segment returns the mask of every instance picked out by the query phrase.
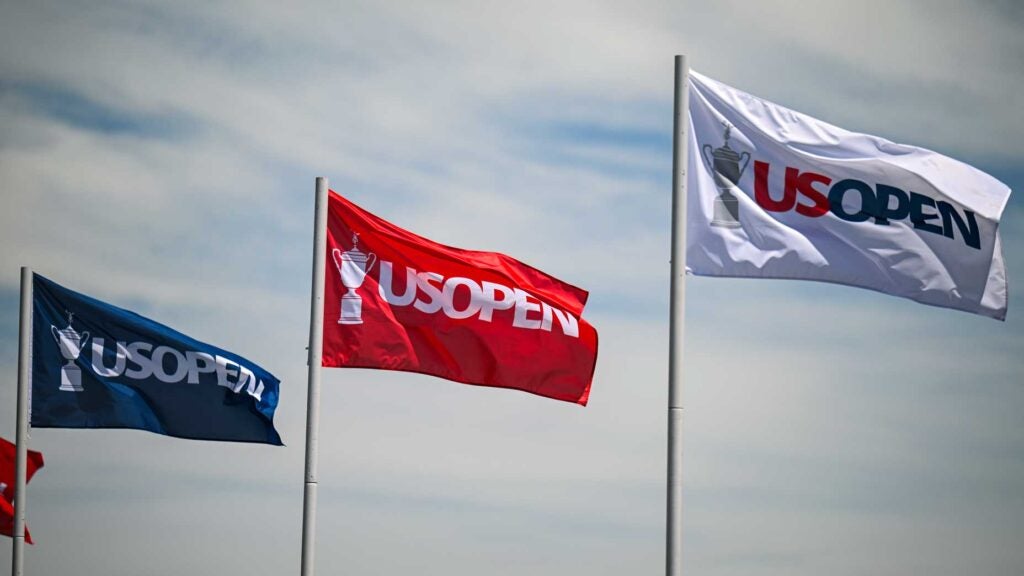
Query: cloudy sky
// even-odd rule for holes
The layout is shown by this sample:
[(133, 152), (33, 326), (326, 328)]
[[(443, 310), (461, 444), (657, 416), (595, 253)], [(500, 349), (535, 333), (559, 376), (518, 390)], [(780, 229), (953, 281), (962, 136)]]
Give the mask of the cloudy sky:
[[(469, 387), (419, 375), (325, 370), (322, 394), (318, 574), (587, 575), (659, 574), (663, 571), (673, 54), (688, 54), (694, 70), (836, 125), (938, 150), (984, 169), (1019, 191), (1023, 186), (1024, 10), (1014, 0), (609, 2), (354, 2), (237, 4), (221, 2), (0, 2), (0, 375), (0, 436), (14, 436), (19, 266), (25, 265), (71, 288), (135, 311), (256, 361), (283, 380), (277, 420), (286, 448), (178, 440), (138, 431), (36, 430), (30, 443), (48, 462), (29, 487), (29, 524), (38, 544), (27, 551), (27, 574), (297, 574), (301, 519), (308, 317), (314, 176), (328, 176), (333, 188), (388, 220), (446, 244), (508, 253), (592, 292), (586, 316), (600, 330), (601, 348), (591, 401), (586, 409), (513, 391)], [(1001, 227), (1012, 295), (1006, 323), (850, 288), (799, 282), (691, 278), (687, 286), (684, 569), (701, 575), (1020, 574), (1024, 564), (1024, 300), (1024, 201), (1014, 195)], [(0, 566), (10, 563), (10, 548), (0, 541)]]

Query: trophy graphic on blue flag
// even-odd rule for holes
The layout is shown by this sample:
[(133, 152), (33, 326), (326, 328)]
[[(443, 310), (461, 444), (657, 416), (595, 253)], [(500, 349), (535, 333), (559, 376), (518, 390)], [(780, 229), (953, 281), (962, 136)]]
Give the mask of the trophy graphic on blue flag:
[(68, 326), (60, 331), (56, 326), (51, 325), (52, 333), (66, 362), (61, 368), (61, 383), (59, 390), (69, 392), (80, 392), (84, 390), (81, 383), (81, 369), (75, 364), (89, 337), (89, 331), (78, 333), (72, 326), (74, 313), (69, 313), (68, 320)]

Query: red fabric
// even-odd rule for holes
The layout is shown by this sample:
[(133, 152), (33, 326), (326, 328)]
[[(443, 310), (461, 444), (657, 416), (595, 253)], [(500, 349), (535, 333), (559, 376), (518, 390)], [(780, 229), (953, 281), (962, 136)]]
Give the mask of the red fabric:
[[(16, 462), (16, 445), (0, 437), (0, 484), (4, 485), (0, 495), (0, 534), (13, 537), (14, 514), (13, 503), (15, 494)], [(26, 465), (26, 483), (30, 480), (38, 469), (43, 467), (44, 463), (42, 453), (28, 449)], [(30, 534), (26, 525), (25, 532), (26, 543), (33, 544)]]
[[(445, 246), (413, 234), (367, 212), (331, 190), (328, 205), (323, 366), (371, 368), (417, 372), (469, 384), (516, 389), (551, 398), (586, 405), (596, 361), (598, 339), (596, 330), (581, 317), (588, 293), (503, 254), (465, 250)], [(364, 261), (365, 277), (353, 292), (361, 298), (361, 312), (353, 314), (351, 294), (346, 308), (341, 299), (350, 291), (343, 285), (341, 269), (349, 270), (349, 284), (359, 284), (359, 261)], [(382, 268), (390, 270), (390, 282), (381, 287)], [(344, 312), (350, 322), (355, 315), (362, 323), (340, 323)], [(410, 295), (409, 268), (412, 272), (414, 299)]]

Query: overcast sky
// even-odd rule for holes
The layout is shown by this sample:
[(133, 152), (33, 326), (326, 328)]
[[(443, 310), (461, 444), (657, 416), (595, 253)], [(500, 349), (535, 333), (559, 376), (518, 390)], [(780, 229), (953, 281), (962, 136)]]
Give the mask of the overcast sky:
[[(0, 375), (0, 436), (14, 438), (19, 266), (26, 265), (66, 286), (129, 309), (255, 361), (283, 380), (276, 422), (287, 447), (177, 440), (139, 431), (35, 430), (29, 447), (44, 452), (47, 465), (30, 484), (28, 516), (37, 545), (27, 550), (28, 575), (291, 574), (299, 565), (314, 177), (328, 176), (333, 189), (400, 226), (452, 246), (505, 252), (592, 292), (585, 316), (600, 332), (601, 348), (589, 407), (583, 408), (514, 391), (470, 387), (419, 375), (343, 369), (323, 372), (317, 574), (580, 575), (663, 573), (673, 55), (688, 54), (694, 70), (842, 127), (934, 149), (977, 166), (1019, 190), (1023, 184), (1024, 9), (1015, 0), (993, 1), (419, 2), (232, 3), (218, 2), (0, 2)], [(803, 282), (689, 278), (685, 378), (684, 570), (702, 576), (861, 574), (1019, 575), (1024, 566), (1024, 301), (1024, 201), (1012, 196), (1001, 227), (1011, 289), (1006, 323), (851, 288)], [(8, 541), (0, 542), (0, 566), (10, 565)]]

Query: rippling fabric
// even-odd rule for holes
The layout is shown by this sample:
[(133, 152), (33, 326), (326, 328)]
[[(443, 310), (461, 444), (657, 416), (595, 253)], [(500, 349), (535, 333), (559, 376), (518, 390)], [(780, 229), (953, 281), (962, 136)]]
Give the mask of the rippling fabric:
[(33, 278), (33, 322), (31, 392), (31, 426), (53, 428), (123, 428), (138, 429), (181, 438), (262, 443), (283, 445), (272, 421), (279, 397), (279, 380), (263, 368), (238, 355), (197, 340), (147, 318), (71, 290), (37, 274)]
[(1007, 284), (998, 231), (999, 220), (1011, 192), (1006, 185), (978, 169), (935, 152), (845, 130), (761, 99), (691, 71), (689, 100), (690, 120), (688, 159), (687, 269), (697, 275), (817, 280), (866, 288), (936, 306), (952, 308), (1004, 320), (1007, 307)]
[[(16, 474), (16, 445), (0, 437), (0, 535), (13, 536), (15, 512), (13, 506), (15, 496)], [(42, 468), (44, 464), (43, 455), (38, 451), (27, 450), (26, 469), (26, 484), (30, 481), (38, 469)], [(26, 543), (34, 544), (26, 525), (24, 534)]]
[(332, 191), (329, 195), (327, 238), (323, 367), (355, 367), (417, 372), (468, 384), (515, 389), (582, 405), (587, 404), (597, 356), (597, 331), (581, 317), (588, 293), (503, 254), (451, 248), (411, 233), (364, 210)]

